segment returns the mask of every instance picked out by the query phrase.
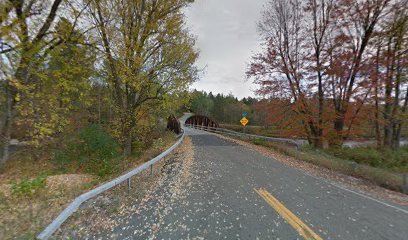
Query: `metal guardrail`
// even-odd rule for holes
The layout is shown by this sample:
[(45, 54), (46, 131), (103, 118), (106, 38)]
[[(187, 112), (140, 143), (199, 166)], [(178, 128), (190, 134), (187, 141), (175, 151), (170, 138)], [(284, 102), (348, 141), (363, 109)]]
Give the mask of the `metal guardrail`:
[(241, 137), (244, 136), (248, 137), (248, 139), (261, 139), (269, 141), (281, 142), (290, 144), (295, 146), (297, 150), (299, 150), (301, 145), (301, 144), (292, 139), (280, 138), (269, 137), (243, 133), (238, 132), (222, 128), (211, 127), (199, 125), (195, 125), (185, 124), (186, 127), (188, 127), (200, 130), (212, 132), (216, 133), (220, 133), (229, 135)]
[(130, 186), (130, 179), (134, 176), (149, 168), (151, 172), (153, 169), (153, 165), (158, 162), (165, 157), (173, 152), (182, 142), (184, 138), (184, 130), (182, 134), (178, 135), (179, 140), (175, 144), (159, 155), (147, 162), (125, 174), (92, 190), (81, 195), (74, 199), (71, 204), (62, 211), (57, 218), (54, 219), (52, 223), (47, 226), (38, 236), (37, 234), (37, 239), (41, 240), (45, 240), (50, 238), (67, 219), (79, 208), (81, 204), (94, 197), (128, 180), (128, 186)]

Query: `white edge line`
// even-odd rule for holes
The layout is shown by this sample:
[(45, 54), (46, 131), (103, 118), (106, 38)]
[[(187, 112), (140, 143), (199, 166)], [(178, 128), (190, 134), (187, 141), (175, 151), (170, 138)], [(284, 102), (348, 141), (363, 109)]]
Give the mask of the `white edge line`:
[(361, 197), (363, 197), (371, 200), (386, 206), (389, 207), (394, 208), (394, 209), (404, 213), (407, 214), (408, 214), (408, 210), (403, 209), (394, 205), (389, 204), (380, 200), (374, 198), (364, 194), (360, 192), (354, 191), (352, 190), (334, 183), (321, 177), (319, 177), (312, 175), (309, 173), (303, 172), (307, 175), (318, 180), (320, 180), (345, 191), (347, 191), (355, 194)]

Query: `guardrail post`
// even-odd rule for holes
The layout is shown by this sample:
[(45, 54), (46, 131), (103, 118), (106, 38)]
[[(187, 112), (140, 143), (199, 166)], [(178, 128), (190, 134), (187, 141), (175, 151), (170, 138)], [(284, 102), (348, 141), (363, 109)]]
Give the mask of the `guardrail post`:
[(406, 173), (404, 173), (403, 176), (403, 185), (402, 187), (403, 193), (408, 194), (408, 174)]
[(131, 186), (131, 178), (128, 178), (127, 181), (127, 191), (130, 192)]
[(153, 164), (151, 164), (150, 167), (150, 175), (153, 176)]

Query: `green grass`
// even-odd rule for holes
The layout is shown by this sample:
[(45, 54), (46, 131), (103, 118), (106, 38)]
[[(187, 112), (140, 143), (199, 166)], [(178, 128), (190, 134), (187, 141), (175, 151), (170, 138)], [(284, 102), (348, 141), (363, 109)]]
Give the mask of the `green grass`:
[(33, 179), (23, 179), (19, 181), (12, 184), (12, 193), (19, 196), (31, 196), (35, 194), (39, 190), (45, 188), (46, 183), (45, 182), (46, 178), (46, 174), (40, 174), (40, 175)]
[(263, 139), (251, 139), (251, 142), (256, 145), (263, 145), (263, 146), (267, 145), (267, 141)]
[(357, 163), (379, 168), (386, 169), (391, 171), (400, 172), (408, 172), (408, 147), (403, 147), (397, 150), (385, 149), (377, 149), (373, 147), (358, 147), (356, 148), (330, 148), (325, 151), (329, 154), (336, 157), (347, 160), (353, 161)]

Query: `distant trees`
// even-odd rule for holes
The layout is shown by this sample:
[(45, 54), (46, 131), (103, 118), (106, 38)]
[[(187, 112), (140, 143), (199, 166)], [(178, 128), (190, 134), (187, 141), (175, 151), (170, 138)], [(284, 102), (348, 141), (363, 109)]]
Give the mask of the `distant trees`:
[[(246, 110), (251, 115), (249, 105), (239, 100), (231, 94), (228, 95), (218, 94), (215, 97), (211, 92), (209, 93), (194, 90), (191, 94), (190, 107), (191, 111), (197, 114), (208, 116), (221, 123), (238, 124), (241, 117), (241, 113)], [(253, 103), (257, 100), (253, 99)]]
[[(322, 0), (279, 0), (270, 1), (263, 13), (263, 17), (259, 25), (259, 30), (265, 42), (265, 51), (254, 56), (246, 75), (261, 87), (257, 90), (259, 95), (287, 100), (294, 106), (287, 111), (294, 111), (299, 117), (305, 133), (310, 143), (319, 148), (326, 146), (327, 140), (331, 144), (339, 145), (349, 137), (359, 118), (373, 118), (370, 113), (363, 110), (369, 102), (370, 96), (375, 96), (375, 117), (377, 124), (377, 137), (384, 130), (383, 144), (390, 147), (399, 145), (390, 140), (399, 143), (398, 128), (403, 122), (392, 117), (393, 108), (396, 115), (401, 116), (404, 104), (400, 99), (406, 93), (400, 88), (406, 85), (406, 74), (401, 66), (406, 58), (406, 29), (404, 21), (407, 15), (407, 1), (376, 0), (342, 1)], [(388, 41), (388, 47), (384, 46)]]
[(191, 94), (190, 107), (191, 109), (194, 113), (206, 116), (210, 116), (213, 110), (214, 106), (213, 98), (212, 94), (210, 97), (206, 92), (193, 91)]

